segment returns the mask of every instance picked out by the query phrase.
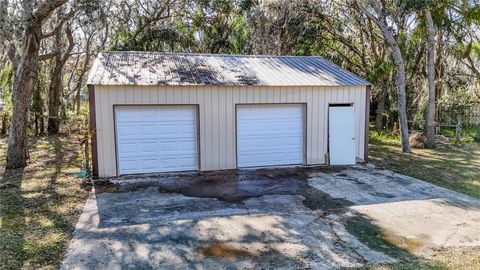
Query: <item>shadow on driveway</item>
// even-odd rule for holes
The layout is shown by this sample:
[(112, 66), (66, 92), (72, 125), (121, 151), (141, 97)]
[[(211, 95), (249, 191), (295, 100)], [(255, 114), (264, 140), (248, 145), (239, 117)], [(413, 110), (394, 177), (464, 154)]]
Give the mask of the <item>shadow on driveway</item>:
[(470, 197), (411, 178), (366, 166), (336, 168), (325, 167), (307, 168), (286, 168), (211, 172), (184, 174), (170, 174), (131, 178), (112, 179), (107, 182), (99, 182), (90, 197), (78, 223), (75, 235), (63, 264), (62, 269), (123, 269), (127, 268), (198, 269), (249, 269), (253, 268), (276, 269), (280, 268), (331, 269), (342, 267), (359, 267), (366, 264), (391, 263), (409, 256), (424, 256), (431, 248), (480, 244), (480, 203)]

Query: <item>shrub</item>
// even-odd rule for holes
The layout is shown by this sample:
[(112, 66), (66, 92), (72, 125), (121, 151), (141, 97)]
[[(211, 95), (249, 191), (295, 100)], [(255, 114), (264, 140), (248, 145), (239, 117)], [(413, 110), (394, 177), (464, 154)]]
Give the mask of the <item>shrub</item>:
[(410, 134), (409, 139), (410, 146), (414, 148), (425, 148), (426, 140), (426, 138), (423, 133), (415, 131)]

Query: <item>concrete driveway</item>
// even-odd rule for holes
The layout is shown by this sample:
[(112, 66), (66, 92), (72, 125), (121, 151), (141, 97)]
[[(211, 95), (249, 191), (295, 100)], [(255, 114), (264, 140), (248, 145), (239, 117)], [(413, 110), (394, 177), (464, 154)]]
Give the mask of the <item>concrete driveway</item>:
[(344, 168), (292, 168), (213, 172), (124, 179), (116, 179), (98, 186), (93, 190), (79, 221), (62, 266), (63, 269), (277, 269), (334, 269), (342, 267), (359, 267), (366, 264), (389, 263), (411, 256), (427, 256), (438, 247), (480, 246), (480, 201), (464, 195), (411, 178), (369, 166), (358, 165)]

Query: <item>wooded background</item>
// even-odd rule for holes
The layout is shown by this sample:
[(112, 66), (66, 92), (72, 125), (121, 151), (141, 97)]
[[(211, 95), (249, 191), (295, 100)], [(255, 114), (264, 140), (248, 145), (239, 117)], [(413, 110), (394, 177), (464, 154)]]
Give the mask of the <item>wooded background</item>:
[(378, 131), (399, 129), (403, 152), (409, 152), (409, 129), (419, 129), (426, 135), (427, 147), (435, 148), (436, 131), (441, 123), (458, 126), (475, 125), (480, 99), (480, 0), (339, 0), (335, 1), (323, 0), (177, 0), (115, 0), (111, 1), (89, 0), (0, 0), (0, 134), (8, 136), (7, 168), (25, 167), (28, 156), (28, 137), (58, 134), (62, 131), (92, 133), (88, 130), (86, 102), (88, 98), (85, 83), (88, 70), (96, 54), (103, 50), (154, 51), (237, 54), (313, 55), (322, 56), (373, 83), (371, 119)]

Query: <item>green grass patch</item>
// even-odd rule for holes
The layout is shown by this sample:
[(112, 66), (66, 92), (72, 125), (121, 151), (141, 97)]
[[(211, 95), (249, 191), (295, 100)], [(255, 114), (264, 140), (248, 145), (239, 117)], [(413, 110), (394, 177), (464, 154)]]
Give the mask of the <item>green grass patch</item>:
[(74, 229), (77, 220), (87, 196), (87, 192), (80, 188), (81, 181), (73, 176), (78, 169), (79, 159), (78, 161), (79, 140), (75, 136), (65, 137), (52, 136), (47, 138), (40, 138), (31, 141), (29, 163), (27, 168), (8, 171), (4, 171), (5, 163), (6, 141), (5, 137), (0, 140), (0, 269), (58, 269)]
[(438, 144), (437, 149), (413, 149), (411, 154), (402, 153), (399, 139), (376, 136), (370, 141), (369, 150), (369, 160), (377, 165), (396, 172), (413, 177), (447, 188), (478, 198), (480, 198), (480, 144), (474, 142), (459, 144)]

